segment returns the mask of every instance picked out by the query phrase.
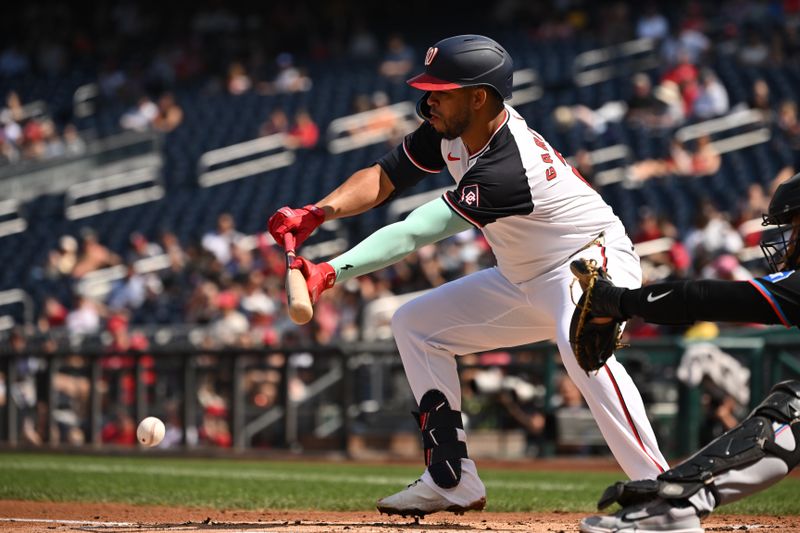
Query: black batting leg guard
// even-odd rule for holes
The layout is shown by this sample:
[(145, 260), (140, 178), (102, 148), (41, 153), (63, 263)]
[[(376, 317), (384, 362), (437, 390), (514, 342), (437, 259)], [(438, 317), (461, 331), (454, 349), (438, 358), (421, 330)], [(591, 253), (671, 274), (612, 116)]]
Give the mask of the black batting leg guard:
[(460, 411), (452, 410), (444, 394), (440, 390), (433, 389), (426, 392), (421, 399), (418, 413), (413, 413), (420, 429), (422, 436), (425, 463), (432, 478), (437, 485), (443, 488), (453, 488), (459, 484), (461, 477), (461, 458), (468, 458), (466, 444), (458, 439), (457, 429), (464, 429)]
[[(658, 476), (656, 481), (642, 481), (620, 482), (606, 489), (598, 504), (600, 509), (617, 502), (626, 505), (659, 497), (666, 500), (686, 500), (704, 488), (710, 490), (718, 505), (731, 502), (764, 489), (780, 480), (800, 463), (800, 381), (784, 381), (774, 386), (768, 395), (745, 420), (710, 443), (684, 462)], [(774, 424), (780, 424), (780, 431), (791, 431), (794, 445), (790, 450), (777, 444)]]

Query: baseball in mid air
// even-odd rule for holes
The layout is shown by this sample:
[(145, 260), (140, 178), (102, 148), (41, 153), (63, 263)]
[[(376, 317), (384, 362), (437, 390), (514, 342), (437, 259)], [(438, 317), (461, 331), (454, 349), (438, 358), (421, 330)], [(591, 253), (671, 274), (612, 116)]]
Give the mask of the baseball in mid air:
[(153, 447), (159, 444), (163, 439), (165, 435), (165, 424), (158, 418), (150, 416), (143, 419), (139, 424), (137, 430), (137, 439), (142, 446)]

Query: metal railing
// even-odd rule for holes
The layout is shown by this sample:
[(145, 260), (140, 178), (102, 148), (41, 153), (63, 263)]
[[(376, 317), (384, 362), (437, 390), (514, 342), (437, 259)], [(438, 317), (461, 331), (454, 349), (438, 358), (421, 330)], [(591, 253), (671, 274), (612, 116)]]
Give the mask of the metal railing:
[(44, 194), (59, 194), (64, 192), (71, 186), (107, 176), (120, 171), (121, 165), (127, 170), (144, 167), (161, 166), (160, 142), (158, 134), (153, 133), (125, 132), (100, 139), (92, 140), (87, 143), (86, 153), (78, 156), (64, 156), (42, 161), (25, 161), (0, 170), (0, 198), (12, 198), (23, 202)]
[(20, 202), (15, 199), (10, 199), (6, 200), (0, 200), (0, 237), (6, 236), (22, 232), (27, 229), (27, 222), (20, 212)]
[(394, 136), (404, 135), (414, 130), (421, 123), (416, 113), (416, 105), (412, 102), (401, 102), (394, 104), (338, 118), (331, 122), (326, 133), (328, 151), (333, 154), (339, 154), (367, 146), (387, 141)]
[(516, 70), (513, 74), (513, 78), (512, 97), (508, 104), (516, 107), (539, 100), (544, 93), (544, 90), (538, 72), (530, 68)]
[[(24, 325), (29, 327), (33, 325), (34, 317), (34, 305), (33, 300), (28, 293), (19, 288), (0, 291), (0, 308), (13, 305), (21, 305), (23, 309), (22, 317), (23, 315)], [(15, 324), (14, 318), (10, 315), (0, 314), (0, 331), (11, 329)]]
[[(745, 109), (735, 111), (723, 116), (682, 127), (675, 132), (674, 139), (682, 144), (707, 135), (715, 136), (710, 144), (715, 152), (720, 155), (768, 142), (771, 138), (770, 128), (762, 127), (763, 117), (757, 110)], [(599, 186), (622, 182), (626, 188), (635, 188), (641, 186), (640, 182), (627, 180), (628, 169), (634, 158), (629, 146), (623, 145), (616, 145), (590, 152), (592, 163), (596, 165), (613, 161), (620, 161), (611, 168), (598, 171), (593, 181)], [(740, 133), (734, 133), (743, 129), (747, 130)]]
[[(356, 343), (333, 346), (286, 346), (270, 348), (203, 349), (189, 344), (159, 345), (143, 351), (117, 352), (84, 341), (83, 347), (13, 351), (8, 347), (0, 348), (0, 367), (5, 383), (5, 395), (0, 414), (0, 443), (14, 447), (28, 447), (23, 419), (35, 413), (45, 419), (41, 445), (57, 450), (76, 442), (95, 449), (108, 446), (109, 426), (122, 411), (132, 422), (151, 415), (163, 418), (178, 436), (171, 445), (190, 451), (227, 446), (238, 452), (255, 448), (345, 451), (355, 435), (383, 438), (398, 432), (412, 433), (416, 430), (407, 412), (415, 407), (393, 342)], [(635, 342), (618, 356), (631, 369), (647, 367), (649, 372), (632, 374), (648, 401), (647, 407), (664, 451), (672, 456), (689, 454), (700, 445), (702, 387), (677, 382), (674, 371), (689, 345), (681, 339), (669, 338)], [(491, 391), (475, 377), (488, 369), (514, 379), (502, 383), (534, 383), (534, 399), (542, 413), (556, 414), (551, 400), (560, 370), (557, 348), (548, 342), (502, 350), (507, 355), (502, 363), (478, 354), (458, 360), (463, 385), (481, 394), (494, 395), (502, 392), (499, 380)], [(731, 354), (750, 373), (750, 408), (757, 404), (775, 381), (800, 376), (800, 341), (795, 334), (717, 338), (713, 344)], [(227, 440), (214, 440), (212, 428), (227, 426)], [(42, 395), (31, 404), (29, 387), (31, 380)], [(39, 368), (34, 377), (30, 368)]]
[(159, 200), (164, 197), (165, 191), (160, 178), (161, 165), (157, 165), (129, 170), (93, 180), (72, 185), (67, 190), (65, 196), (65, 216), (69, 221), (92, 216), (101, 213)]
[(287, 144), (287, 134), (279, 133), (231, 145), (206, 152), (200, 157), (197, 168), (198, 182), (202, 187), (209, 187), (289, 166), (295, 162), (295, 153)]
[(630, 75), (653, 68), (659, 65), (657, 46), (657, 41), (650, 39), (638, 39), (607, 47), (592, 50), (579, 54), (575, 59), (573, 65), (574, 79), (576, 86), (583, 87), (603, 82), (618, 77)]

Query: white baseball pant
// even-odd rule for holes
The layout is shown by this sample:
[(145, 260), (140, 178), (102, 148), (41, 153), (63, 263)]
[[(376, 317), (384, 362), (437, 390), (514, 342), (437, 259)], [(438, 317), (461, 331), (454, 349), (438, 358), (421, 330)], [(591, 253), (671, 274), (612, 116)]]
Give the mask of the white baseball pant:
[[(581, 391), (608, 445), (621, 467), (631, 479), (654, 478), (669, 467), (659, 449), (639, 392), (625, 369), (613, 356), (598, 373), (586, 374), (578, 365), (569, 343), (569, 325), (575, 306), (570, 296), (570, 284), (577, 302), (581, 291), (569, 269), (569, 261), (579, 258), (593, 259), (605, 266), (616, 285), (633, 288), (641, 286), (641, 272), (638, 257), (633, 253), (630, 240), (625, 235), (603, 245), (592, 245), (549, 272), (526, 282), (513, 284), (495, 268), (480, 271), (436, 288), (404, 305), (396, 311), (392, 321), (392, 328), (410, 386), (417, 401), (430, 389), (438, 389), (446, 395), (452, 409), (461, 411), (461, 389), (454, 356), (555, 339), (568, 374)], [(422, 481), (455, 504), (466, 505), (486, 494), (472, 459), (462, 459), (462, 480), (456, 488), (444, 489), (435, 484), (427, 471), (422, 476)], [(466, 436), (459, 430), (462, 440)]]

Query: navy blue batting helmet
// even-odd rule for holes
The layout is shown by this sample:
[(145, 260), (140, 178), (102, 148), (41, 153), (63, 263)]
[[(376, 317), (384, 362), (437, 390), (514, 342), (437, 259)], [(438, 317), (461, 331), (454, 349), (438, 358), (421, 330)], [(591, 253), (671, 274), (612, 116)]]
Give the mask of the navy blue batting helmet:
[(791, 178), (780, 184), (773, 195), (768, 208), (768, 213), (763, 215), (763, 225), (786, 224), (790, 223), (792, 218), (800, 211), (800, 172)]
[[(763, 253), (774, 273), (783, 270), (800, 268), (800, 237), (791, 233), (797, 223), (794, 219), (800, 212), (800, 172), (781, 184), (774, 193), (768, 208), (768, 213), (763, 215), (763, 226), (777, 226), (776, 231), (765, 233), (760, 245)], [(786, 238), (792, 236), (796, 238), (794, 242)]]
[[(425, 59), (425, 71), (407, 81), (409, 85), (427, 92), (456, 89), (464, 87), (481, 86), (491, 87), (504, 101), (512, 97), (513, 67), (512, 59), (504, 48), (492, 39), (479, 35), (460, 35), (443, 39), (428, 49)], [(427, 118), (424, 101), (427, 97), (427, 93), (420, 102), (417, 109), (423, 117)]]

